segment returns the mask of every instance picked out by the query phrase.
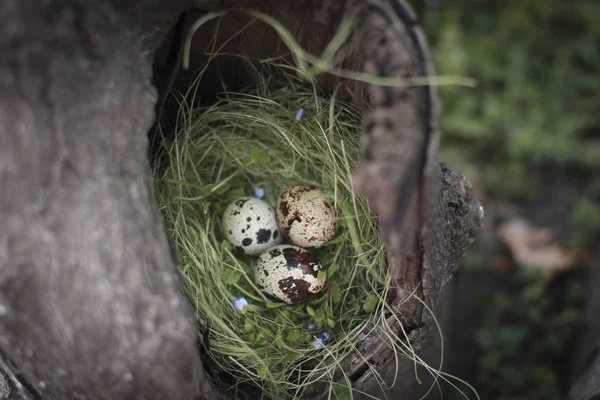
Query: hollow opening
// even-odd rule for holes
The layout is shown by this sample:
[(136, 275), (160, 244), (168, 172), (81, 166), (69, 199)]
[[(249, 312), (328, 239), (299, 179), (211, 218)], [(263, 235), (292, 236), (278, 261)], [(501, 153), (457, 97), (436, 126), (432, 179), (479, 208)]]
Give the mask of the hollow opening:
[[(158, 122), (151, 132), (152, 158), (159, 154), (163, 137), (169, 142), (177, 141), (180, 133), (177, 127), (181, 120), (180, 109), (182, 97), (173, 93), (185, 94), (192, 85), (198, 94), (196, 106), (207, 108), (220, 102), (223, 93), (246, 91), (253, 86), (260, 86), (262, 77), (256, 71), (261, 69), (261, 63), (266, 60), (275, 60), (280, 64), (292, 65), (296, 62), (288, 46), (274, 27), (243, 12), (232, 12), (223, 17), (208, 21), (194, 34), (189, 53), (190, 68), (182, 72), (180, 68), (186, 34), (192, 24), (206, 12), (195, 11), (183, 16), (162, 47), (157, 51), (154, 66), (154, 82), (158, 88), (159, 98), (157, 105)], [(271, 16), (294, 36), (301, 48), (313, 55), (320, 56), (335, 36), (345, 15), (341, 12), (329, 12), (294, 2), (272, 3), (254, 8)], [(317, 76), (316, 85), (327, 96), (335, 93), (336, 101), (343, 101), (352, 105), (359, 115), (367, 107), (368, 101), (364, 83), (324, 73)], [(239, 383), (239, 379), (216, 365), (211, 353), (211, 325), (199, 326), (204, 339), (201, 350), (208, 372), (227, 385), (237, 384), (238, 394), (247, 398), (258, 398), (263, 390), (254, 383)], [(311, 388), (311, 396), (316, 397), (331, 390), (333, 380), (345, 390), (347, 383), (360, 379), (369, 369), (369, 360), (358, 357), (349, 357), (353, 360), (343, 367), (348, 380), (335, 367), (328, 382), (319, 382)], [(385, 301), (393, 296), (388, 287), (378, 286), (370, 288), (373, 294), (369, 295), (366, 291), (363, 297), (356, 299), (357, 309), (355, 317), (359, 315), (366, 321)], [(336, 66), (348, 71), (361, 71), (361, 41), (359, 32), (353, 32), (348, 38), (353, 50)], [(315, 359), (298, 358), (299, 369), (315, 367)], [(267, 329), (261, 333), (268, 342), (277, 342), (279, 333), (275, 334)], [(323, 329), (334, 329), (335, 321), (331, 322), (326, 316)], [(200, 81), (196, 80), (198, 69), (207, 66)], [(308, 306), (301, 310), (314, 316), (315, 310)], [(358, 163), (356, 159), (348, 169), (348, 178), (352, 173), (351, 169)], [(358, 247), (350, 239), (353, 233), (348, 233), (348, 245)], [(360, 122), (354, 131), (357, 140), (360, 133)], [(370, 232), (379, 238), (377, 224)], [(383, 263), (387, 270), (387, 256), (383, 252)], [(259, 369), (253, 369), (248, 373), (261, 375)], [(279, 308), (267, 299), (267, 307)], [(354, 347), (359, 341), (358, 332), (353, 343)], [(161, 159), (160, 168), (166, 166)]]
[[(244, 12), (231, 12), (223, 17), (211, 20), (198, 29), (192, 37), (189, 54), (189, 68), (185, 70), (181, 68), (184, 52), (186, 36), (194, 22), (213, 10), (191, 11), (182, 15), (164, 43), (155, 54), (153, 68), (153, 81), (158, 90), (157, 112), (162, 129), (171, 133), (180, 107), (172, 92), (186, 93), (201, 66), (206, 65), (211, 53), (216, 51), (220, 53), (210, 62), (198, 89), (201, 107), (215, 102), (220, 92), (236, 92), (257, 83), (258, 78), (253, 70), (262, 60), (279, 60), (293, 66), (294, 60), (289, 48), (273, 26)], [(280, 2), (272, 1), (251, 8), (270, 16), (288, 30), (303, 50), (315, 57), (321, 55), (336, 33), (343, 18), (348, 17), (339, 6), (334, 10), (320, 10), (314, 3)], [(353, 80), (340, 78), (323, 72), (317, 78), (318, 86), (330, 93), (338, 86), (342, 87), (337, 97), (341, 100), (348, 101), (362, 107), (367, 101), (363, 83)], [(361, 67), (360, 40), (349, 36), (348, 41), (354, 41), (355, 50), (335, 66), (350, 71), (359, 71)]]

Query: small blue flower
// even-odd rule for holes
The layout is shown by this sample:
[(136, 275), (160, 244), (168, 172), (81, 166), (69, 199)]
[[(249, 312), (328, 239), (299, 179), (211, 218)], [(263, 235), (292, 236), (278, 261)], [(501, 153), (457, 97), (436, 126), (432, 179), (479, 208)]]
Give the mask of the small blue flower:
[(299, 120), (302, 118), (306, 110), (306, 109), (302, 107), (297, 111), (296, 115), (296, 119)]
[(326, 332), (325, 332), (321, 334), (320, 340), (324, 342), (328, 340), (329, 338), (329, 334)]
[(248, 305), (248, 301), (243, 296), (238, 298), (234, 301), (234, 306), (236, 309), (241, 311), (242, 310)]
[(310, 325), (309, 323), (308, 329), (311, 330), (315, 329), (316, 327), (316, 325), (311, 323)]
[(317, 339), (312, 343), (315, 349), (319, 349), (325, 346), (324, 342), (321, 339)]
[(256, 188), (255, 191), (255, 197), (262, 199), (265, 195), (265, 189), (263, 188)]

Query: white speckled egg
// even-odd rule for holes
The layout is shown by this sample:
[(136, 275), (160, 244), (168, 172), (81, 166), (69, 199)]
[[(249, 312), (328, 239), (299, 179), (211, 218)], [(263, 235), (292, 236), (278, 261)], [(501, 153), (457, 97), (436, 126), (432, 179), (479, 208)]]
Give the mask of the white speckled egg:
[(255, 266), (254, 274), (256, 286), (266, 293), (289, 304), (293, 304), (303, 301), (311, 294), (323, 290), (325, 282), (318, 279), (318, 272), (322, 268), (315, 256), (303, 249), (290, 245), (278, 245), (260, 255)]
[(257, 198), (247, 197), (238, 199), (229, 205), (225, 210), (222, 217), (222, 225), (225, 237), (231, 244), (243, 252), (248, 255), (255, 256), (260, 254), (264, 251), (282, 242), (282, 236), (280, 233), (273, 208), (265, 202)]
[(277, 219), (282, 233), (298, 246), (309, 248), (318, 248), (335, 236), (337, 228), (337, 222), (334, 208), (326, 198), (322, 191), (313, 186), (303, 185), (295, 185), (287, 188), (280, 194), (277, 206)]

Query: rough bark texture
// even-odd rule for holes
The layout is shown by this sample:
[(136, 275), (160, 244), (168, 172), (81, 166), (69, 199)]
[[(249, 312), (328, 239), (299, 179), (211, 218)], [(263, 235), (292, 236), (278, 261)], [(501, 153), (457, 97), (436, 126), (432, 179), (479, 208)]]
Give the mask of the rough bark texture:
[[(367, 88), (372, 109), (363, 115), (363, 132), (361, 138), (364, 159), (355, 176), (355, 186), (369, 197), (371, 206), (379, 216), (381, 235), (387, 247), (395, 293), (392, 303), (402, 305), (398, 312), (410, 316), (420, 313), (420, 304), (415, 301), (406, 301), (417, 288), (420, 280), (421, 248), (420, 231), (423, 225), (422, 219), (424, 208), (421, 186), (429, 141), (434, 134), (428, 125), (432, 117), (431, 98), (427, 89), (406, 87), (394, 88), (371, 85)], [(365, 36), (365, 71), (376, 76), (403, 78), (427, 75), (426, 65), (418, 60), (417, 44), (412, 38), (409, 25), (405, 23), (391, 5), (380, 2), (370, 2), (371, 8), (365, 23), (370, 27)]]
[(190, 399), (199, 392), (201, 366), (196, 349), (197, 330), (191, 308), (185, 300), (179, 274), (154, 200), (147, 151), (147, 132), (153, 120), (154, 89), (150, 85), (150, 66), (142, 52), (134, 29), (122, 30), (129, 23), (101, 2), (21, 1), (5, 0), (0, 5), (0, 47), (3, 57), (0, 66), (0, 222), (0, 348), (13, 374), (26, 383), (33, 396), (46, 399)]
[[(403, 3), (394, 0), (344, 1), (228, 1), (208, 0), (94, 1), (90, 0), (38, 1), (6, 0), (0, 4), (0, 49), (5, 56), (0, 63), (0, 286), (0, 350), (10, 381), (26, 383), (30, 397), (49, 399), (181, 399), (218, 397), (196, 354), (196, 325), (174, 265), (176, 261), (154, 202), (147, 156), (147, 132), (153, 121), (155, 91), (150, 85), (150, 66), (156, 50), (183, 11), (194, 8), (200, 11), (234, 6), (255, 7), (272, 15), (289, 28), (309, 52), (318, 55), (334, 32), (344, 10), (354, 8), (359, 11), (364, 35), (361, 48), (343, 66), (382, 76), (406, 78), (433, 74), (426, 45), (412, 13)], [(382, 236), (388, 248), (394, 285), (390, 303), (397, 312), (389, 318), (401, 337), (401, 321), (418, 351), (426, 342), (432, 320), (419, 301), (409, 299), (413, 293), (434, 310), (445, 285), (479, 226), (481, 214), (467, 181), (437, 163), (437, 113), (434, 87), (388, 88), (348, 82), (327, 75), (321, 83), (329, 88), (344, 81), (349, 98), (365, 106), (362, 140), (364, 160), (356, 176), (356, 186), (367, 195), (380, 216)], [(397, 371), (392, 367), (395, 356), (376, 330), (359, 342), (360, 357), (351, 354), (341, 366), (355, 382), (355, 388), (376, 396), (383, 394), (364, 357), (389, 384), (398, 371), (403, 381), (414, 380), (412, 361), (401, 362)], [(285, 48), (272, 30), (258, 25), (230, 45), (252, 58), (279, 55)], [(315, 385), (306, 398), (322, 398), (325, 386)], [(225, 28), (225, 33), (248, 20), (236, 15)]]

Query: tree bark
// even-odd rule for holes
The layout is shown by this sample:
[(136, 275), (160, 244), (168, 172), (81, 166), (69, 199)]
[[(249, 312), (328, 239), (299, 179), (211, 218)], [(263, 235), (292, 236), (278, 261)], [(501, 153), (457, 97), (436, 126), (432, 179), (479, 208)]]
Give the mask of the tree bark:
[(0, 4), (0, 48), (3, 55), (0, 65), (0, 222), (0, 348), (12, 376), (23, 383), (34, 399), (190, 399), (201, 390), (208, 394), (207, 379), (201, 379), (201, 366), (196, 346), (197, 329), (193, 313), (186, 299), (161, 217), (155, 205), (147, 151), (147, 132), (152, 123), (155, 92), (150, 83), (151, 67), (140, 45), (141, 34), (107, 4), (94, 1), (6, 1)]
[[(6, 0), (0, 6), (0, 49), (5, 56), (0, 63), (0, 222), (0, 350), (9, 382), (26, 384), (17, 395), (48, 399), (183, 399), (220, 397), (197, 357), (197, 329), (176, 268), (176, 255), (169, 243), (153, 195), (146, 134), (154, 119), (155, 89), (150, 85), (153, 56), (183, 11), (253, 6), (274, 16), (290, 29), (308, 51), (318, 55), (335, 31), (344, 10), (358, 10), (365, 36), (359, 49), (343, 66), (385, 77), (406, 78), (433, 75), (428, 49), (414, 16), (403, 2), (394, 0), (285, 2), (281, 1), (142, 0), (100, 2), (91, 0), (31, 1)], [(364, 159), (355, 177), (356, 187), (367, 195), (380, 218), (381, 233), (388, 250), (394, 289), (389, 301), (396, 313), (389, 318), (401, 336), (400, 319), (417, 350), (426, 344), (433, 324), (430, 316), (413, 294), (435, 311), (443, 289), (480, 225), (481, 211), (466, 180), (437, 163), (437, 103), (433, 86), (389, 88), (325, 77), (321, 84), (328, 88), (344, 81), (351, 99), (364, 107), (362, 140)], [(394, 354), (375, 331), (362, 340), (358, 349), (388, 383), (395, 377)], [(285, 48), (271, 29), (259, 26), (234, 45), (245, 54), (258, 57), (280, 54)], [(341, 366), (353, 380), (355, 389), (379, 396), (382, 390), (362, 357), (349, 356)], [(410, 360), (398, 366), (404, 382), (414, 381)], [(306, 398), (323, 398), (326, 389), (318, 384), (308, 390)]]

